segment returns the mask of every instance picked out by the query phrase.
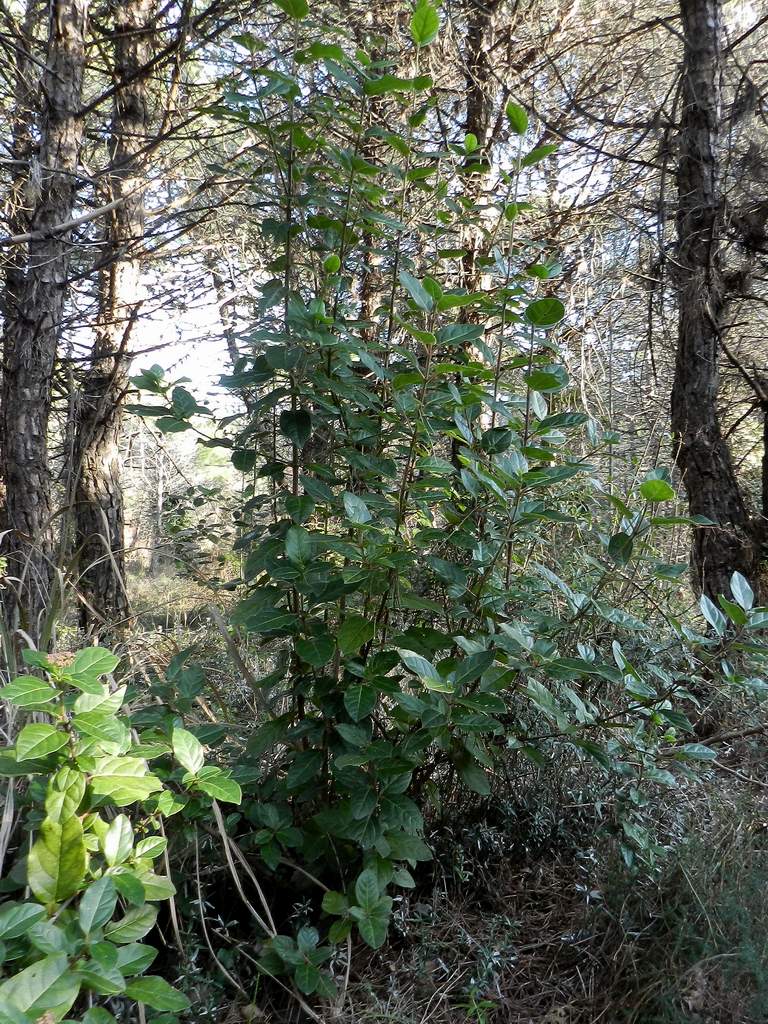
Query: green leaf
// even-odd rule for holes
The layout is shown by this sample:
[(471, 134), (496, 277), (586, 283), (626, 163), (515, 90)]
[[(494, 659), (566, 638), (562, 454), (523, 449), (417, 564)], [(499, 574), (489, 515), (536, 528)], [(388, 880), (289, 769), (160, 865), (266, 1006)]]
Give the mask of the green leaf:
[(173, 729), (172, 738), (172, 744), (174, 755), (179, 763), (189, 772), (193, 774), (197, 773), (204, 763), (204, 752), (202, 744), (193, 734), (186, 730), (178, 727)]
[(310, 414), (304, 410), (293, 411), (285, 410), (280, 415), (280, 433), (291, 441), (293, 445), (300, 449), (305, 445), (312, 432), (312, 422)]
[(521, 136), (524, 135), (528, 127), (528, 116), (524, 108), (510, 100), (505, 107), (505, 112), (512, 131), (516, 134)]
[(565, 308), (562, 302), (556, 298), (550, 297), (535, 300), (528, 305), (525, 311), (525, 316), (529, 323), (538, 328), (545, 329), (551, 328), (558, 324), (565, 316)]
[(321, 981), (321, 972), (315, 965), (308, 961), (304, 961), (295, 968), (294, 975), (294, 980), (298, 989), (304, 994), (309, 995), (316, 991)]
[(45, 915), (45, 909), (38, 904), (26, 903), (11, 903), (0, 908), (0, 940), (7, 941), (22, 936), (36, 922), (41, 920)]
[(466, 686), (478, 679), (494, 662), (494, 651), (480, 651), (465, 658), (458, 664), (452, 675), (452, 680), (454, 688)]
[(186, 420), (180, 419), (174, 416), (161, 416), (155, 422), (155, 426), (163, 433), (171, 433), (184, 432), (192, 427)]
[(731, 577), (730, 584), (733, 597), (743, 610), (747, 612), (752, 609), (754, 602), (754, 593), (748, 580), (739, 572), (734, 572)]
[(302, 50), (296, 53), (297, 62), (302, 63), (313, 60), (331, 60), (341, 64), (347, 59), (344, 51), (339, 45), (320, 42), (314, 42)]
[(131, 868), (118, 866), (109, 870), (110, 875), (120, 896), (133, 906), (142, 906), (145, 901), (145, 892), (143, 884)]
[(189, 1009), (190, 1005), (189, 999), (182, 993), (172, 987), (169, 983), (159, 976), (147, 976), (138, 978), (127, 985), (125, 991), (126, 996), (157, 1010), (177, 1013)]
[(92, 1007), (84, 1013), (82, 1020), (82, 1024), (117, 1024), (114, 1016), (105, 1009), (101, 1007)]
[(675, 493), (670, 483), (662, 479), (647, 479), (641, 484), (639, 489), (642, 497), (649, 502), (656, 503), (672, 500), (675, 498)]
[(78, 651), (71, 666), (67, 671), (67, 675), (85, 675), (98, 677), (113, 672), (120, 662), (120, 658), (114, 655), (107, 649), (96, 647), (90, 647)]
[(331, 891), (326, 891), (323, 896), (322, 903), (322, 909), (327, 913), (337, 915), (341, 915), (345, 914), (349, 906), (347, 898), (341, 892)]
[(159, 835), (144, 838), (136, 844), (135, 851), (135, 857), (142, 859), (154, 859), (163, 854), (167, 846), (167, 839)]
[(0, 1024), (35, 1024), (32, 1018), (8, 1002), (5, 1002), (0, 1008)]
[(297, 790), (316, 777), (322, 768), (324, 757), (323, 752), (319, 750), (307, 750), (297, 753), (286, 775), (285, 781), (287, 789), (291, 791)]
[(150, 871), (140, 873), (139, 879), (143, 887), (146, 900), (150, 902), (163, 901), (168, 899), (175, 895), (176, 889), (170, 879), (166, 876), (156, 874)]
[(385, 838), (386, 842), (389, 847), (388, 857), (391, 859), (406, 860), (414, 862), (431, 860), (433, 855), (429, 847), (419, 836), (410, 834), (406, 832), (387, 832)]
[(108, 796), (120, 807), (146, 798), (152, 793), (163, 788), (159, 779), (148, 773), (146, 762), (138, 758), (116, 756), (97, 758), (91, 776), (91, 788), (95, 795)]
[(275, 0), (276, 5), (285, 13), (292, 18), (300, 20), (306, 17), (309, 12), (309, 8), (307, 0)]
[(105, 930), (106, 937), (111, 941), (119, 945), (133, 943), (142, 938), (153, 928), (158, 914), (157, 908), (149, 904), (144, 905), (128, 911), (123, 918), (108, 925)]
[(682, 755), (687, 759), (700, 760), (705, 761), (714, 760), (717, 756), (717, 752), (703, 744), (698, 743), (684, 744), (679, 749)]
[(157, 957), (158, 950), (153, 947), (134, 942), (117, 947), (117, 954), (116, 965), (123, 975), (127, 977), (141, 973), (149, 967)]
[(344, 692), (344, 705), (350, 717), (355, 722), (359, 722), (370, 714), (376, 704), (377, 696), (376, 692), (372, 687), (364, 685), (353, 685)]
[(73, 708), (76, 714), (87, 713), (94, 711), (99, 711), (113, 715), (122, 707), (127, 688), (125, 685), (111, 692), (106, 685), (100, 684), (97, 692), (81, 693), (76, 699)]
[(311, 535), (304, 527), (298, 526), (291, 526), (286, 533), (285, 546), (286, 557), (291, 561), (298, 564), (303, 564), (311, 559), (315, 546)]
[(718, 602), (723, 610), (734, 624), (738, 626), (742, 626), (746, 624), (748, 620), (747, 615), (743, 609), (738, 605), (729, 600), (722, 595), (718, 596)]
[(196, 401), (192, 394), (186, 389), (182, 387), (174, 387), (171, 393), (172, 404), (175, 415), (179, 418), (188, 418), (193, 415), (199, 409)]
[(387, 938), (392, 902), (391, 897), (382, 897), (378, 908), (373, 912), (359, 919), (357, 923), (360, 935), (370, 948), (377, 949), (384, 945)]
[[(78, 731), (102, 743), (112, 743), (120, 745), (128, 745), (127, 741), (129, 736), (127, 725), (112, 713), (99, 709), (100, 710), (85, 712), (75, 716), (73, 723)], [(82, 696), (92, 696), (87, 693)]]
[(57, 691), (43, 680), (35, 677), (25, 676), (16, 678), (0, 690), (0, 697), (19, 707), (37, 707), (48, 703), (57, 696)]
[(41, 824), (39, 834), (29, 854), (27, 868), (29, 885), (37, 899), (46, 904), (62, 902), (75, 894), (83, 880), (86, 868), (86, 850), (81, 822), (76, 816), (61, 823), (47, 819)]
[(328, 634), (322, 634), (296, 639), (294, 644), (296, 653), (301, 660), (313, 667), (319, 668), (327, 664), (333, 656), (335, 649), (334, 639)]
[(706, 594), (702, 594), (699, 603), (703, 616), (719, 636), (723, 635), (727, 626), (727, 619)]
[(60, 1020), (72, 1006), (79, 992), (80, 984), (76, 972), (72, 971), (66, 954), (60, 953), (47, 956), (16, 974), (0, 986), (0, 1006), (9, 1006), (27, 1013), (34, 1021), (49, 1011), (54, 1020)]
[(235, 450), (231, 456), (231, 463), (236, 470), (241, 473), (250, 473), (253, 469), (257, 460), (257, 452), (254, 450)]
[(114, 866), (123, 862), (130, 856), (133, 848), (134, 832), (130, 821), (126, 815), (120, 813), (111, 822), (100, 844), (104, 853), (105, 859), (109, 866)]
[(354, 493), (344, 491), (343, 494), (343, 501), (347, 517), (353, 523), (360, 525), (364, 525), (372, 520), (371, 514), (364, 500)]
[(608, 546), (608, 555), (619, 565), (625, 565), (631, 560), (633, 552), (633, 540), (627, 533), (619, 533), (610, 538)]
[(196, 787), (215, 799), (227, 803), (240, 804), (242, 799), (242, 791), (239, 784), (221, 769), (215, 766), (206, 766), (197, 773)]
[(295, 523), (300, 524), (304, 522), (311, 517), (315, 507), (315, 502), (313, 498), (307, 494), (301, 495), (291, 495), (285, 499), (285, 509), (288, 514)]
[(79, 925), (86, 936), (94, 929), (102, 926), (112, 917), (117, 903), (117, 892), (111, 877), (105, 875), (90, 885), (86, 890), (81, 899), (78, 914)]
[(454, 688), (453, 683), (448, 683), (431, 662), (415, 652), (398, 648), (397, 652), (403, 662), (413, 673), (417, 675), (426, 688), (441, 692), (452, 692)]
[(348, 614), (338, 632), (337, 639), (337, 644), (342, 654), (348, 655), (357, 653), (363, 645), (373, 638), (375, 630), (374, 623), (357, 614)]
[(562, 390), (568, 383), (568, 377), (564, 367), (557, 367), (546, 370), (535, 370), (526, 375), (525, 379), (528, 386), (531, 390), (544, 393)]
[(375, 871), (369, 868), (363, 871), (358, 877), (355, 884), (355, 897), (358, 905), (366, 912), (372, 911), (378, 903), (380, 896), (380, 887), (378, 877)]
[(379, 96), (391, 93), (420, 91), (431, 87), (433, 83), (431, 76), (427, 75), (422, 75), (412, 79), (407, 79), (391, 74), (385, 74), (378, 77), (366, 80), (364, 84), (364, 91), (366, 96)]
[(392, 904), (391, 898), (385, 895), (380, 895), (379, 881), (376, 872), (372, 869), (365, 869), (358, 878), (355, 885), (355, 894), (358, 906), (350, 907), (349, 913), (356, 920), (361, 937), (372, 948), (379, 948), (386, 940)]
[(521, 161), (521, 167), (527, 167), (535, 165), (548, 157), (558, 149), (558, 144), (547, 144), (536, 147), (527, 154)]
[(19, 762), (36, 758), (41, 758), (65, 746), (68, 741), (67, 733), (51, 725), (43, 724), (31, 724), (24, 727), (19, 734), (16, 743), (16, 757)]
[(46, 654), (34, 649), (24, 648), (21, 653), (24, 664), (42, 668), (49, 671), (53, 668)]
[(440, 24), (437, 9), (427, 0), (419, 0), (411, 19), (410, 30), (413, 41), (419, 47), (429, 45), (437, 36)]
[(479, 765), (472, 760), (467, 760), (458, 765), (460, 775), (463, 781), (468, 788), (479, 795), (486, 796), (490, 794), (490, 785), (488, 777)]
[(413, 275), (404, 270), (399, 272), (399, 279), (402, 286), (406, 289), (413, 300), (419, 308), (425, 311), (429, 311), (433, 308), (434, 300), (424, 287)]

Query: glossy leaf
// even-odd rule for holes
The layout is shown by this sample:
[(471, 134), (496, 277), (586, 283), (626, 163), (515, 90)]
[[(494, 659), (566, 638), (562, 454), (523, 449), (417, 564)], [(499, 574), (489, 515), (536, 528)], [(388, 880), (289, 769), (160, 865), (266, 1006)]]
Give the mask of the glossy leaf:
[(112, 917), (117, 903), (117, 892), (112, 879), (108, 876), (103, 876), (88, 887), (81, 898), (78, 913), (78, 919), (81, 928), (86, 936), (94, 929), (102, 926)]
[(135, 979), (126, 986), (125, 992), (128, 997), (158, 1010), (179, 1013), (189, 1009), (190, 1003), (188, 998), (159, 976), (148, 976)]
[(182, 728), (173, 729), (172, 738), (172, 745), (175, 758), (188, 772), (195, 773), (204, 765), (204, 753), (203, 746), (193, 734)]
[(86, 850), (81, 822), (76, 816), (61, 823), (47, 820), (41, 824), (38, 836), (30, 851), (27, 868), (29, 885), (37, 899), (44, 903), (61, 903), (76, 893), (85, 875), (86, 863)]
[(43, 757), (60, 749), (68, 743), (67, 733), (51, 725), (43, 724), (32, 724), (24, 726), (16, 740), (16, 755), (18, 762)]

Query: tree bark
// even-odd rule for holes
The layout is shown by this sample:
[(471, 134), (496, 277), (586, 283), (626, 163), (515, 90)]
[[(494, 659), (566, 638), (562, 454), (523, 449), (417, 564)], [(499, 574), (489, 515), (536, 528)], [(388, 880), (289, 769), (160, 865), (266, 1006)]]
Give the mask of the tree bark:
[(6, 292), (7, 303), (3, 343), (4, 371), (2, 393), (2, 473), (6, 488), (7, 532), (4, 543), (10, 581), (5, 593), (7, 620), (12, 627), (19, 625), (37, 642), (44, 638), (45, 612), (50, 600), (54, 568), (51, 481), (47, 439), (51, 399), (51, 383), (66, 300), (71, 244), (69, 233), (47, 234), (52, 226), (71, 220), (75, 198), (79, 149), (83, 132), (80, 114), (88, 5), (87, 0), (51, 0), (47, 63), (42, 84), (43, 107), (38, 155), (30, 158), (30, 230), (41, 234), (28, 243), (25, 266), (17, 263), (11, 289)]
[(146, 77), (141, 73), (150, 57), (151, 28), (157, 0), (113, 0), (114, 78), (116, 88), (112, 118), (107, 201), (122, 200), (109, 215), (100, 261), (99, 282), (99, 320), (87, 378), (83, 384), (75, 447), (75, 541), (80, 568), (81, 620), (84, 627), (98, 628), (98, 623), (123, 621), (129, 613), (125, 582), (124, 510), (119, 444), (123, 415), (123, 402), (128, 386), (128, 338), (139, 308), (140, 249), (143, 237), (145, 176), (142, 152), (146, 144), (150, 120)]
[[(492, 120), (494, 116), (494, 99), (497, 87), (491, 55), (496, 16), (501, 0), (489, 0), (485, 3), (476, 3), (471, 0), (467, 5), (467, 31), (463, 53), (466, 103), (464, 123), (465, 134), (474, 135), (477, 141), (477, 151), (466, 156), (464, 197), (475, 206), (483, 203), (490, 178), (492, 134)], [(471, 218), (463, 230), (461, 244), (466, 251), (462, 259), (462, 284), (469, 292), (481, 287), (483, 274), (477, 260), (486, 254), (487, 246), (481, 222)]]
[(738, 570), (756, 585), (759, 560), (759, 543), (737, 480), (727, 443), (722, 434), (717, 408), (720, 337), (725, 296), (721, 254), (722, 202), (719, 189), (718, 124), (720, 117), (720, 91), (722, 23), (721, 0), (681, 0), (684, 40), (682, 80), (682, 110), (677, 171), (677, 241), (675, 275), (679, 307), (677, 353), (671, 404), (671, 420), (676, 462), (687, 494), (691, 515), (702, 515), (718, 523), (717, 527), (694, 530), (692, 568), (695, 587), (715, 599), (719, 594), (730, 595), (730, 575)]

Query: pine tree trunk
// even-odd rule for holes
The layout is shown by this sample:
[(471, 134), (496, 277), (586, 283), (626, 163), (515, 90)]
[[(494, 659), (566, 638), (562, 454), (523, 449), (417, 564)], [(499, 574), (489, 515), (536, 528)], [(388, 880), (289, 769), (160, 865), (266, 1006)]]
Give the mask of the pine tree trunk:
[(722, 431), (717, 409), (720, 336), (724, 298), (720, 242), (723, 209), (719, 188), (718, 132), (719, 127), (722, 23), (721, 0), (680, 0), (685, 37), (678, 167), (677, 245), (675, 274), (679, 306), (678, 340), (671, 413), (676, 462), (686, 491), (691, 515), (703, 515), (717, 523), (717, 528), (695, 530), (692, 555), (693, 580), (697, 588), (715, 599), (718, 594), (730, 595), (729, 578), (736, 569), (756, 584), (759, 548)]
[(6, 289), (5, 330), (3, 340), (4, 371), (2, 393), (2, 474), (6, 489), (7, 529), (5, 544), (10, 582), (5, 592), (7, 622), (20, 626), (37, 642), (44, 634), (43, 624), (51, 593), (55, 555), (52, 516), (51, 475), (48, 456), (48, 424), (51, 405), (51, 383), (66, 301), (71, 248), (71, 235), (56, 228), (72, 218), (82, 126), (80, 115), (88, 0), (52, 0), (46, 71), (43, 78), (43, 108), (38, 155), (30, 158), (28, 185), (30, 207), (29, 230), (34, 236), (29, 242), (25, 261), (14, 264), (12, 286)]
[(123, 401), (128, 385), (128, 339), (139, 308), (140, 249), (144, 226), (144, 195), (145, 183), (142, 150), (146, 144), (149, 121), (146, 78), (141, 72), (149, 57), (150, 31), (157, 0), (114, 0), (113, 11), (115, 97), (111, 134), (111, 164), (106, 201), (124, 200), (110, 213), (100, 260), (99, 285), (100, 312), (89, 370), (83, 385), (75, 448), (75, 540), (80, 565), (81, 621), (85, 627), (102, 622), (120, 623), (129, 613), (124, 581), (124, 511), (119, 444), (123, 415)]
[[(497, 87), (491, 55), (496, 16), (501, 0), (490, 0), (485, 4), (468, 4), (466, 38), (463, 50), (466, 104), (464, 127), (465, 134), (474, 136), (477, 141), (477, 150), (465, 158), (466, 173), (464, 199), (482, 206), (490, 179), (492, 135), (492, 121), (494, 114), (494, 99)], [(465, 226), (461, 243), (466, 252), (462, 258), (462, 284), (469, 292), (480, 288), (483, 276), (482, 268), (478, 266), (478, 259), (486, 254), (486, 239), (480, 223), (472, 222)]]

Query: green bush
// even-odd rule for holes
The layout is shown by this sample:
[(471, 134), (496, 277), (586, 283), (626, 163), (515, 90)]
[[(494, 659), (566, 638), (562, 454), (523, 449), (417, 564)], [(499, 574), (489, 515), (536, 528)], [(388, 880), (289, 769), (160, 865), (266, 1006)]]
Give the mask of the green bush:
[[(225, 447), (246, 479), (238, 545), (244, 568), (230, 625), (239, 645), (274, 659), (275, 670), (251, 681), (262, 713), (238, 760), (246, 795), (243, 817), (231, 816), (227, 826), (241, 847), (288, 890), (297, 865), (325, 890), (311, 923), (291, 930), (287, 918), (266, 930), (260, 965), (265, 974), (288, 976), (299, 993), (334, 998), (335, 983), (327, 967), (335, 946), (357, 936), (375, 950), (387, 941), (394, 892), (415, 886), (414, 871), (433, 854), (424, 837), (425, 815), (460, 794), (483, 800), (512, 755), (540, 766), (566, 752), (611, 780), (617, 806), (613, 819), (628, 866), (651, 865), (661, 852), (643, 819), (646, 786), (676, 786), (675, 767), (715, 756), (704, 744), (686, 741), (697, 681), (743, 693), (755, 686), (748, 660), (763, 651), (744, 635), (768, 622), (741, 576), (721, 609), (704, 597), (705, 633), (676, 618), (676, 581), (685, 567), (664, 562), (659, 532), (691, 520), (661, 511), (676, 497), (667, 471), (656, 468), (621, 492), (600, 482), (600, 466), (615, 437), (576, 406), (554, 334), (566, 307), (553, 292), (560, 269), (551, 259), (526, 260), (535, 245), (519, 241), (522, 177), (551, 153), (553, 146), (526, 146), (527, 119), (511, 104), (508, 129), (520, 142), (499, 168), (489, 168), (474, 140), (436, 144), (432, 77), (418, 73), (421, 53), (437, 32), (437, 11), (424, 2), (413, 17), (413, 77), (401, 77), (360, 50), (353, 51), (292, 5), (281, 5), (295, 22), (268, 47), (248, 35), (240, 39), (262, 61), (255, 70), (249, 57), (216, 115), (250, 134), (277, 173), (253, 180), (266, 210), (260, 238), (271, 277), (262, 284), (251, 344), (221, 383), (242, 399), (246, 411), (205, 433), (196, 398), (153, 366), (133, 381), (156, 402), (135, 407), (164, 431), (201, 431), (201, 444)], [(497, 175), (496, 200), (479, 199), (476, 176)], [(466, 280), (467, 237), (480, 238), (473, 256), (483, 275)], [(378, 301), (362, 302), (374, 274)]]
[[(241, 796), (238, 784), (218, 767), (205, 765), (202, 746), (193, 734), (171, 723), (166, 732), (137, 739), (130, 717), (123, 708), (127, 686), (112, 688), (102, 680), (117, 668), (120, 660), (104, 648), (90, 647), (69, 656), (23, 651), (25, 663), (42, 674), (19, 676), (2, 688), (0, 696), (15, 707), (47, 720), (28, 722), (19, 730), (14, 747), (1, 752), (0, 775), (29, 781), (22, 794), (28, 838), (19, 848), (20, 859), (4, 883), (5, 900), (0, 905), (0, 946), (5, 980), (0, 983), (0, 1020), (14, 1024), (30, 1024), (44, 1016), (55, 1021), (67, 1015), (82, 993), (91, 1001), (119, 996), (140, 1002), (159, 1011), (183, 1012), (190, 1001), (160, 976), (146, 974), (158, 950), (141, 942), (155, 927), (159, 904), (175, 895), (170, 877), (155, 872), (155, 863), (167, 849), (161, 822), (185, 805), (179, 790), (237, 803)], [(94, 1005), (81, 1017), (85, 1024), (107, 1024), (115, 1018), (105, 1009)], [(149, 760), (159, 760), (164, 767), (150, 772)]]

